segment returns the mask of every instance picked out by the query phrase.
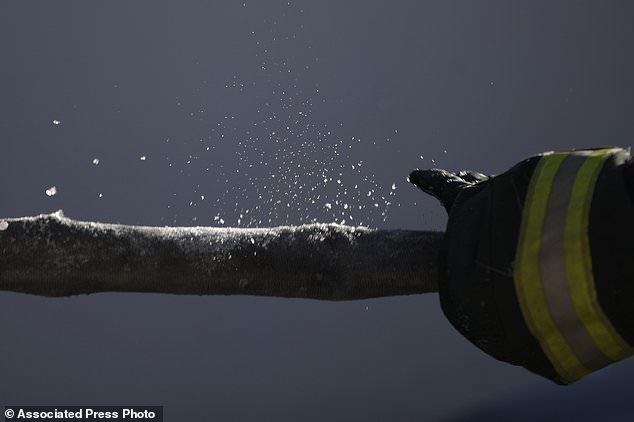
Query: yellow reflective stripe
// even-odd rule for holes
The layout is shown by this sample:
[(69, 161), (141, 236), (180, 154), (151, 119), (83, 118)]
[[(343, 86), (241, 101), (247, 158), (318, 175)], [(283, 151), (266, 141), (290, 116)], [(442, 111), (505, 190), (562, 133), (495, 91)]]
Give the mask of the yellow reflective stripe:
[(570, 153), (554, 153), (541, 158), (532, 177), (528, 190), (522, 217), (515, 265), (514, 278), (515, 287), (522, 312), (529, 329), (556, 370), (565, 380), (572, 382), (590, 373), (588, 369), (584, 367), (566, 341), (551, 316), (545, 299), (540, 272), (540, 255), (543, 223), (553, 180), (563, 160)]
[(633, 350), (622, 337), (618, 334), (609, 320), (604, 314), (598, 301), (593, 275), (588, 232), (590, 207), (596, 181), (605, 161), (614, 149), (604, 149), (592, 152), (584, 162), (575, 179), (571, 195), (565, 223), (564, 242), (566, 270), (570, 293), (578, 317), (590, 335), (597, 347), (608, 357), (614, 361), (622, 360), (632, 354)]

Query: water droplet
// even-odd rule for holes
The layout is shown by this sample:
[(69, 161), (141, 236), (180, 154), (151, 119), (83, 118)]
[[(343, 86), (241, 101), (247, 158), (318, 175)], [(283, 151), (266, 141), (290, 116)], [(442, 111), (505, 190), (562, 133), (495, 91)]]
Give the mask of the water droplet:
[(60, 125), (61, 123), (61, 121), (57, 120), (52, 120), (52, 124), (55, 125)]
[(145, 161), (146, 160), (146, 156), (141, 156), (140, 159), (141, 161)]

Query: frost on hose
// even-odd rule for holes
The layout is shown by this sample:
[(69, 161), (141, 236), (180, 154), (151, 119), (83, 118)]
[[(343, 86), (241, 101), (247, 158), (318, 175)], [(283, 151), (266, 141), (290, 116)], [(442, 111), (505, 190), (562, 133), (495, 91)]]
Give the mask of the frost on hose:
[(267, 228), (151, 227), (76, 221), (65, 217), (61, 211), (53, 214), (0, 220), (0, 289), (50, 296), (58, 296), (107, 291), (125, 291), (188, 294), (242, 294), (341, 300), (435, 291), (437, 268), (437, 250), (443, 233), (422, 231), (380, 230), (334, 224), (313, 224)]

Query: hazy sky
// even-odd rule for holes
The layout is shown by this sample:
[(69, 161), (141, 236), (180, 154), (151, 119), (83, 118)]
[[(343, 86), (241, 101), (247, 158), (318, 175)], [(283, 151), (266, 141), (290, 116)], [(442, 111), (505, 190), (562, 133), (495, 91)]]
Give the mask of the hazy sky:
[[(63, 209), (68, 217), (129, 224), (262, 226), (337, 221), (374, 227), (442, 230), (446, 221), (443, 208), (405, 183), (412, 168), (442, 167), (500, 173), (528, 155), (547, 150), (606, 145), (630, 146), (634, 133), (634, 6), (631, 2), (545, 1), (235, 1), (62, 1), (6, 1), (0, 4), (0, 186), (3, 197), (0, 216), (23, 216)], [(634, 360), (618, 364), (564, 389), (518, 368), (491, 359), (460, 337), (443, 317), (435, 294), (342, 303), (243, 297), (180, 297), (144, 294), (104, 294), (57, 300), (0, 292), (1, 359), (0, 364), (0, 404), (163, 404), (167, 420), (207, 420), (345, 421), (518, 420), (573, 418), (577, 420), (631, 420)], [(50, 197), (44, 192), (55, 185), (57, 193)]]

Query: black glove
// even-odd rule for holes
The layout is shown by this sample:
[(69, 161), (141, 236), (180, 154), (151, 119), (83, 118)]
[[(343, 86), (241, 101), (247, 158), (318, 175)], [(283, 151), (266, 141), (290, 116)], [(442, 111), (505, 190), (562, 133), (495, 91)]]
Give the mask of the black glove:
[(449, 212), (456, 198), (461, 191), (478, 183), (488, 180), (491, 177), (476, 171), (461, 171), (456, 174), (440, 169), (431, 169), (429, 170), (416, 170), (411, 173), (408, 180), (425, 192), (433, 196), (441, 202), (445, 209)]
[[(439, 289), (442, 310), (458, 331), (474, 344), (497, 359), (521, 366), (561, 384), (568, 384), (593, 371), (632, 354), (630, 344), (634, 344), (634, 286), (633, 251), (626, 242), (634, 233), (634, 210), (623, 172), (630, 153), (620, 149), (601, 149), (539, 155), (523, 161), (505, 173), (494, 177), (471, 171), (455, 173), (438, 169), (412, 171), (408, 180), (442, 202), (449, 216), (441, 258)], [(575, 229), (574, 223), (584, 218), (590, 222)], [(577, 207), (575, 200), (587, 205)], [(570, 248), (580, 250), (576, 256)]]

